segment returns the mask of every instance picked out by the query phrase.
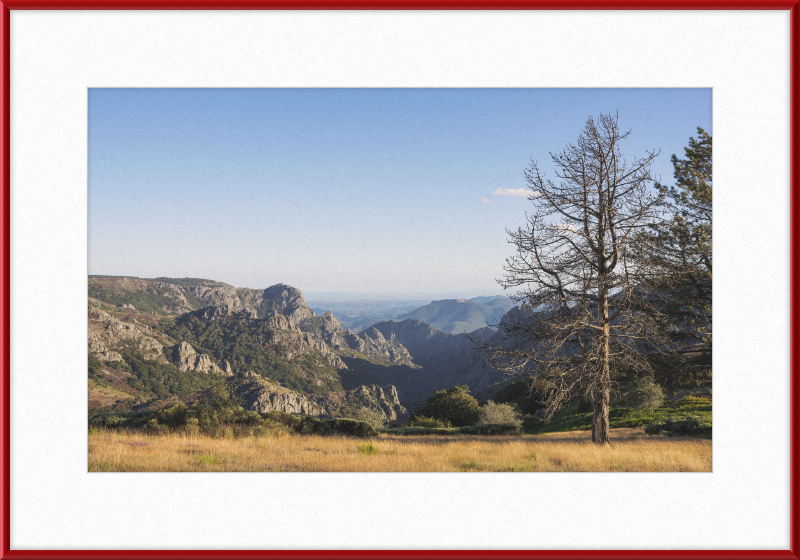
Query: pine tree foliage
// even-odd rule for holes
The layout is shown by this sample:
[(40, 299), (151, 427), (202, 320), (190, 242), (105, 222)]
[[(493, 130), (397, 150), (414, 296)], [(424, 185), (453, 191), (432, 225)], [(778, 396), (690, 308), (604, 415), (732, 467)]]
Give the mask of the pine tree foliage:
[(662, 206), (672, 214), (671, 218), (651, 225), (641, 236), (637, 258), (642, 264), (640, 282), (647, 287), (650, 301), (661, 313), (664, 328), (670, 331), (673, 352), (693, 355), (690, 366), (707, 369), (711, 365), (712, 317), (712, 137), (699, 127), (698, 136), (690, 138), (684, 160), (672, 155), (676, 186), (656, 185), (663, 197)]

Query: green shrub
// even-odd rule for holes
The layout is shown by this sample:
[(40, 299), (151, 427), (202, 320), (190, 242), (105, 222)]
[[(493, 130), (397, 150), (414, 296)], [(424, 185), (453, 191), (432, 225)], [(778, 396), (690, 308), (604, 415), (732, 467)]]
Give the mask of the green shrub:
[(377, 430), (368, 423), (353, 419), (340, 418), (338, 419), (334, 419), (329, 422), (331, 428), (335, 433), (358, 436), (361, 437), (373, 437), (378, 435)]
[(90, 421), (90, 425), (94, 426), (111, 428), (118, 427), (126, 423), (130, 418), (130, 416), (114, 414), (104, 414), (93, 417)]
[(519, 426), (512, 424), (479, 424), (471, 426), (465, 426), (458, 429), (456, 433), (468, 435), (508, 435), (519, 434), (520, 432)]
[(377, 430), (383, 428), (387, 423), (386, 414), (382, 411), (366, 407), (362, 407), (354, 414), (354, 419), (367, 423)]
[(429, 428), (450, 428), (453, 426), (449, 421), (445, 421), (435, 418), (423, 416), (415, 416), (410, 419), (408, 426), (410, 427)]
[(665, 400), (665, 395), (661, 386), (655, 383), (652, 378), (645, 377), (639, 379), (630, 386), (627, 398), (628, 404), (633, 408), (639, 410), (651, 410), (662, 406)]
[(449, 389), (437, 391), (434, 396), (430, 397), (425, 405), (415, 412), (415, 417), (424, 416), (450, 421), (454, 426), (466, 426), (474, 424), (477, 420), (480, 412), (480, 407), (476, 399), (469, 394), (469, 389), (466, 384)]
[(188, 407), (184, 404), (180, 402), (170, 407), (160, 410), (155, 413), (155, 418), (159, 424), (168, 426), (172, 428), (182, 426), (186, 424)]
[(331, 426), (326, 422), (311, 416), (303, 416), (301, 419), (301, 423), (299, 433), (304, 434), (327, 435), (332, 432)]
[(700, 416), (691, 416), (687, 417), (671, 417), (657, 420), (649, 424), (645, 427), (645, 432), (649, 434), (676, 435), (687, 435), (706, 438), (712, 438), (712, 422), (710, 417)]
[(162, 434), (168, 431), (169, 428), (167, 426), (159, 424), (157, 418), (152, 418), (146, 422), (145, 427), (147, 432), (157, 434)]
[(284, 426), (295, 433), (304, 434), (314, 434), (325, 435), (331, 433), (331, 428), (329, 424), (317, 418), (311, 416), (299, 414), (291, 414), (279, 411), (271, 411), (260, 415), (265, 419)]
[(197, 455), (198, 460), (202, 463), (207, 464), (220, 464), (221, 460), (218, 455), (212, 452), (212, 453)]
[(490, 400), (481, 409), (478, 420), (478, 424), (492, 425), (497, 424), (513, 425), (519, 429), (522, 425), (522, 418), (516, 407), (508, 403), (497, 404)]
[(378, 454), (380, 449), (371, 442), (363, 444), (357, 445), (357, 448), (360, 453), (366, 455)]

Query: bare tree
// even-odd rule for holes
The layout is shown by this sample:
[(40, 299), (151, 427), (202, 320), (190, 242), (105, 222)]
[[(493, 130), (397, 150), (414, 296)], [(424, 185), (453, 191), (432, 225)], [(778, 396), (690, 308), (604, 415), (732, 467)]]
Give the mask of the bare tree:
[(612, 367), (646, 371), (650, 366), (641, 351), (644, 346), (657, 347), (654, 315), (641, 313), (640, 291), (635, 284), (635, 268), (645, 266), (628, 258), (637, 231), (647, 226), (659, 215), (657, 190), (651, 188), (650, 166), (658, 151), (648, 151), (644, 157), (625, 161), (619, 145), (630, 133), (618, 129), (618, 115), (608, 115), (588, 119), (577, 143), (568, 145), (562, 152), (550, 154), (558, 184), (547, 178), (535, 161), (524, 171), (534, 211), (527, 215), (527, 223), (515, 231), (508, 230), (510, 244), (516, 245), (516, 255), (506, 260), (504, 279), (497, 281), (505, 288), (521, 288), (511, 299), (522, 306), (518, 312), (508, 314), (499, 325), (499, 336), (489, 343), (473, 342), (485, 352), (492, 367), (515, 374), (527, 370), (546, 395), (547, 419), (576, 396), (588, 394), (593, 402), (592, 442), (606, 445), (609, 438), (609, 404), (612, 387)]

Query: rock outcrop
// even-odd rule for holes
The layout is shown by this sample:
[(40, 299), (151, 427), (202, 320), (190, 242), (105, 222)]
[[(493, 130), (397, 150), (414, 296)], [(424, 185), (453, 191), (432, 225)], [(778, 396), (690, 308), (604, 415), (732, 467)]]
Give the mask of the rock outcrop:
[(184, 341), (172, 347), (173, 357), (173, 361), (178, 369), (185, 372), (212, 373), (224, 375), (233, 375), (229, 364), (226, 360), (227, 371), (225, 371), (215, 364), (208, 354), (198, 354), (189, 343)]
[(300, 394), (275, 384), (257, 375), (251, 375), (243, 379), (233, 382), (234, 393), (243, 400), (245, 409), (261, 412), (279, 411), (289, 413), (297, 413), (315, 416), (324, 416), (323, 408)]
[(409, 418), (409, 414), (406, 408), (401, 405), (396, 388), (392, 385), (363, 385), (350, 391), (353, 398), (361, 402), (363, 406), (381, 410), (389, 423), (395, 423), (404, 421)]
[(357, 335), (349, 331), (344, 335), (348, 345), (351, 349), (380, 360), (385, 361), (410, 365), (412, 364), (412, 358), (407, 348), (392, 335), (390, 335), (388, 340), (378, 329), (371, 327)]
[(308, 319), (316, 316), (314, 312), (308, 307), (300, 290), (284, 284), (277, 284), (264, 290), (261, 296), (261, 301), (257, 303), (256, 310), (259, 318), (266, 318), (280, 314), (290, 319), (297, 325)]
[(228, 317), (240, 313), (244, 314), (251, 318), (256, 318), (257, 314), (255, 310), (242, 307), (241, 305), (235, 305), (224, 303), (223, 304), (210, 306), (201, 309), (192, 313), (202, 320), (214, 320), (223, 317)]
[(229, 308), (234, 312), (239, 312), (245, 308), (240, 299), (236, 288), (227, 284), (217, 283), (216, 285), (210, 286), (190, 286), (186, 288), (197, 300), (203, 303), (207, 306), (216, 306)]
[(158, 334), (151, 328), (139, 322), (127, 322), (119, 320), (100, 308), (94, 306), (90, 303), (88, 309), (88, 351), (100, 359), (106, 361), (121, 361), (121, 355), (115, 350), (121, 343), (132, 344), (140, 350), (142, 357), (146, 360), (153, 360), (166, 365), (167, 361), (162, 353), (163, 345), (157, 338)]

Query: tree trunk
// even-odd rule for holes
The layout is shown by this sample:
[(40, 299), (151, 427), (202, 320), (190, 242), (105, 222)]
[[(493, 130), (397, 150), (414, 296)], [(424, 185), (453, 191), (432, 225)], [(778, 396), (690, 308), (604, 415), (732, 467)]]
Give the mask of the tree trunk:
[(592, 442), (599, 445), (608, 445), (609, 437), (609, 392), (608, 388), (603, 388), (595, 392), (593, 403), (592, 434)]
[(598, 317), (602, 326), (602, 337), (599, 370), (594, 385), (592, 429), (592, 442), (599, 445), (608, 445), (609, 437), (610, 366), (610, 324), (608, 310), (608, 296), (604, 282), (601, 278), (599, 294), (599, 309)]

